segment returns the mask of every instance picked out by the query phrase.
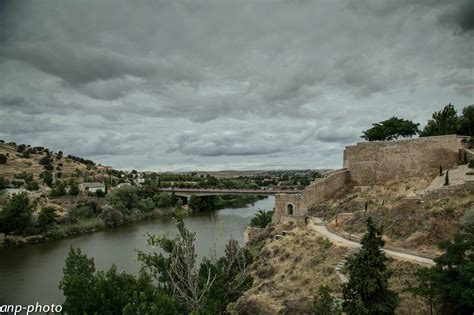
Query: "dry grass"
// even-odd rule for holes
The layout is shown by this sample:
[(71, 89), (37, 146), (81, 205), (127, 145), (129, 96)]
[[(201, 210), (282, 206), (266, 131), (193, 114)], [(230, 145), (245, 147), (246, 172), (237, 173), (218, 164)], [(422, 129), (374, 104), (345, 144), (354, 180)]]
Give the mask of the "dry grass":
[(278, 240), (267, 240), (253, 266), (254, 283), (252, 287), (235, 305), (235, 309), (238, 309), (240, 314), (252, 313), (267, 314), (274, 314), (279, 312), (298, 313), (308, 311), (313, 298), (316, 294), (319, 286), (324, 285), (331, 287), (336, 294), (340, 296), (340, 287), (338, 278), (333, 268), (346, 252), (346, 248), (338, 247), (319, 236), (316, 232), (299, 227), (293, 229), (289, 234)]
[[(7, 144), (0, 144), (0, 154), (8, 155), (7, 164), (0, 164), (0, 176), (4, 176), (8, 178), (13, 178), (15, 174), (18, 174), (24, 172), (33, 174), (34, 178), (38, 179), (40, 174), (44, 171), (43, 165), (39, 164), (40, 159), (46, 155), (45, 153), (31, 154), (29, 158), (23, 158), (19, 152), (17, 152), (16, 148)], [(58, 160), (56, 154), (52, 154), (53, 160), (53, 165), (56, 171), (59, 163), (62, 163), (61, 170), (64, 179), (70, 177), (75, 171), (77, 169), (82, 172), (87, 169), (86, 165), (69, 159), (64, 157)]]
[[(353, 192), (342, 199), (330, 201), (324, 205), (324, 211), (312, 213), (324, 217), (329, 221), (332, 228), (362, 235), (365, 231), (365, 221), (369, 215), (377, 225), (383, 225), (385, 240), (393, 246), (402, 247), (439, 254), (438, 243), (451, 239), (459, 228), (459, 220), (465, 211), (474, 205), (474, 195), (464, 192), (453, 193), (453, 195), (436, 199), (424, 200), (413, 198), (415, 192), (421, 190), (427, 185), (429, 181), (421, 180), (417, 182), (391, 183), (384, 186), (375, 186), (363, 192)], [(366, 214), (364, 209), (366, 201), (368, 206)]]

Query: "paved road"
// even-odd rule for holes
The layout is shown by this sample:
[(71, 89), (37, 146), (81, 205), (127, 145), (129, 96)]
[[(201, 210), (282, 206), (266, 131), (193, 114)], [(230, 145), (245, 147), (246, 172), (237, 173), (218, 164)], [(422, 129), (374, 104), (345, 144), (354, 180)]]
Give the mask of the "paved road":
[[(336, 234), (330, 232), (325, 226), (317, 225), (311, 223), (306, 226), (313, 230), (328, 238), (332, 242), (340, 245), (349, 247), (353, 248), (357, 248), (361, 247), (360, 243), (349, 240), (342, 237)], [(427, 258), (411, 254), (404, 253), (391, 250), (383, 249), (386, 254), (394, 258), (419, 264), (427, 266), (431, 266), (435, 264), (432, 259)]]

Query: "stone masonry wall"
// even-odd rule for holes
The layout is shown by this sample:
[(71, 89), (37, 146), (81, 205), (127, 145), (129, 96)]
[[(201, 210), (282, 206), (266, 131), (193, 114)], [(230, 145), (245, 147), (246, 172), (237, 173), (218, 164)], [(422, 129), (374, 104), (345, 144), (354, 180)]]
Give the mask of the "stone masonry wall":
[[(349, 170), (345, 169), (328, 172), (325, 177), (314, 181), (306, 188), (302, 194), (277, 194), (275, 197), (275, 211), (272, 220), (273, 223), (279, 223), (292, 221), (297, 222), (303, 221), (309, 208), (316, 203), (331, 197), (346, 186), (350, 180)], [(292, 205), (293, 210), (292, 214), (288, 214), (288, 205)]]
[(359, 143), (356, 145), (346, 147), (344, 151), (344, 168), (349, 168), (351, 179), (358, 185), (371, 185), (377, 183), (382, 183), (392, 180), (401, 180), (414, 177), (420, 177), (424, 178), (433, 176), (439, 172), (439, 166), (442, 165), (444, 169), (449, 168), (456, 164), (459, 158), (459, 151), (461, 148), (461, 142), (456, 135), (429, 137), (391, 141), (379, 141)]

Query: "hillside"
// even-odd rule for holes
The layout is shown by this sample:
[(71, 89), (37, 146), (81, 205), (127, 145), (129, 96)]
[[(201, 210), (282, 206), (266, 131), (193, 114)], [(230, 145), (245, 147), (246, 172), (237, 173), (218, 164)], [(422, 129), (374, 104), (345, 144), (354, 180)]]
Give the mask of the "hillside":
[[(91, 161), (71, 156), (65, 156), (60, 152), (54, 152), (46, 148), (40, 147), (33, 147), (26, 145), (18, 145), (14, 143), (0, 143), (0, 155), (4, 155), (7, 159), (5, 164), (0, 164), (0, 176), (12, 179), (16, 174), (27, 173), (33, 174), (33, 179), (39, 179), (42, 172), (48, 170), (55, 173), (56, 176), (59, 171), (61, 177), (66, 179), (71, 177), (76, 173), (96, 169), (95, 164)], [(47, 164), (45, 159), (49, 159)]]

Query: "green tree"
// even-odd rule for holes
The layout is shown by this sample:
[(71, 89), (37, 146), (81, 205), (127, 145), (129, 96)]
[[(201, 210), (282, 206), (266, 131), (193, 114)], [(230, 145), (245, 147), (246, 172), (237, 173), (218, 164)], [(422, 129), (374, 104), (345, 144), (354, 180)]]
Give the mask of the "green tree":
[(14, 232), (20, 233), (24, 231), (31, 223), (32, 206), (31, 205), (27, 193), (22, 193), (14, 194), (7, 202), (3, 207), (0, 212), (0, 231), (8, 234)]
[(423, 268), (418, 271), (417, 276), (419, 281), (419, 285), (410, 289), (416, 295), (422, 296), (433, 304), (433, 302), (439, 307), (442, 314), (472, 314), (474, 311), (474, 288), (473, 284), (474, 274), (474, 229), (473, 210), (470, 210), (468, 214), (462, 220), (463, 227), (460, 232), (456, 234), (453, 240), (439, 244), (444, 254), (434, 259), (436, 265), (430, 268)]
[(44, 171), (40, 174), (40, 178), (42, 178), (44, 183), (50, 187), (52, 187), (53, 181), (53, 177), (51, 172), (49, 171)]
[(114, 208), (127, 215), (132, 213), (135, 210), (139, 210), (139, 204), (140, 198), (138, 194), (138, 188), (131, 186), (124, 186), (108, 194), (106, 198), (109, 204)]
[(184, 313), (205, 314), (217, 314), (225, 312), (225, 307), (230, 301), (234, 301), (246, 290), (251, 286), (251, 279), (248, 266), (251, 261), (251, 257), (246, 249), (241, 249), (236, 241), (230, 241), (226, 248), (226, 255), (215, 263), (208, 259), (204, 259), (198, 267), (194, 243), (195, 235), (186, 228), (182, 219), (178, 219), (177, 225), (178, 235), (173, 238), (169, 238), (165, 236), (150, 236), (148, 242), (152, 247), (159, 246), (165, 254), (147, 253), (139, 251), (139, 259), (145, 268), (151, 272), (161, 289), (181, 305), (185, 307)]
[(398, 298), (397, 294), (388, 288), (388, 281), (390, 274), (386, 267), (387, 258), (381, 249), (384, 244), (382, 237), (382, 229), (377, 229), (369, 216), (367, 223), (367, 231), (361, 242), (362, 248), (352, 258), (348, 260), (348, 267), (350, 275), (350, 280), (343, 288), (343, 295), (344, 299), (343, 306), (344, 311), (350, 314), (394, 314), (398, 303)]
[(0, 164), (6, 164), (7, 162), (7, 156), (4, 154), (0, 154)]
[(64, 313), (76, 315), (96, 314), (181, 314), (179, 305), (171, 298), (153, 285), (152, 278), (142, 269), (137, 277), (118, 270), (114, 264), (109, 270), (96, 272), (94, 261), (82, 253), (80, 249), (71, 248), (68, 255), (63, 269), (64, 275), (59, 286), (65, 297), (63, 308)]
[(341, 310), (340, 306), (335, 299), (331, 294), (330, 288), (324, 285), (319, 287), (318, 292), (318, 296), (314, 298), (313, 311), (313, 315), (337, 315), (341, 314)]
[(269, 211), (259, 210), (258, 211), (252, 218), (250, 222), (250, 226), (252, 227), (265, 228), (272, 221), (273, 211)]
[(433, 113), (432, 117), (424, 128), (420, 134), (421, 137), (454, 134), (458, 133), (459, 125), (459, 119), (456, 111), (453, 105), (447, 104), (441, 111)]
[(98, 217), (102, 219), (108, 227), (116, 227), (122, 224), (124, 220), (123, 213), (109, 206), (107, 208), (106, 206)]
[(77, 196), (79, 193), (79, 187), (77, 183), (78, 182), (72, 181), (69, 183), (69, 187), (68, 194), (72, 196)]
[(155, 202), (155, 206), (159, 208), (168, 208), (173, 206), (174, 204), (171, 194), (170, 194), (162, 192), (160, 193), (156, 193), (153, 197), (153, 201)]
[(0, 190), (2, 190), (6, 188), (7, 187), (7, 183), (4, 177), (2, 176), (0, 176)]
[(63, 269), (64, 276), (60, 283), (59, 288), (62, 290), (65, 297), (65, 301), (63, 304), (63, 312), (69, 314), (95, 314), (95, 300), (97, 296), (95, 285), (96, 280), (94, 276), (95, 266), (93, 259), (89, 258), (78, 248), (71, 248), (65, 262), (65, 266)]
[(65, 196), (66, 194), (66, 184), (63, 182), (57, 182), (55, 186), (50, 192), (50, 196), (53, 197), (58, 197)]
[(38, 225), (42, 231), (45, 231), (49, 225), (53, 224), (56, 222), (57, 216), (55, 208), (51, 207), (44, 207), (46, 208), (42, 208), (38, 216)]
[(391, 117), (390, 119), (377, 123), (373, 124), (373, 127), (363, 132), (362, 138), (369, 141), (384, 140), (390, 140), (397, 139), (401, 137), (411, 137), (419, 133), (418, 125), (420, 125), (409, 120), (401, 119), (395, 117)]
[(459, 122), (459, 134), (464, 135), (474, 136), (474, 104), (472, 105), (466, 106), (463, 110), (462, 116), (460, 117)]

